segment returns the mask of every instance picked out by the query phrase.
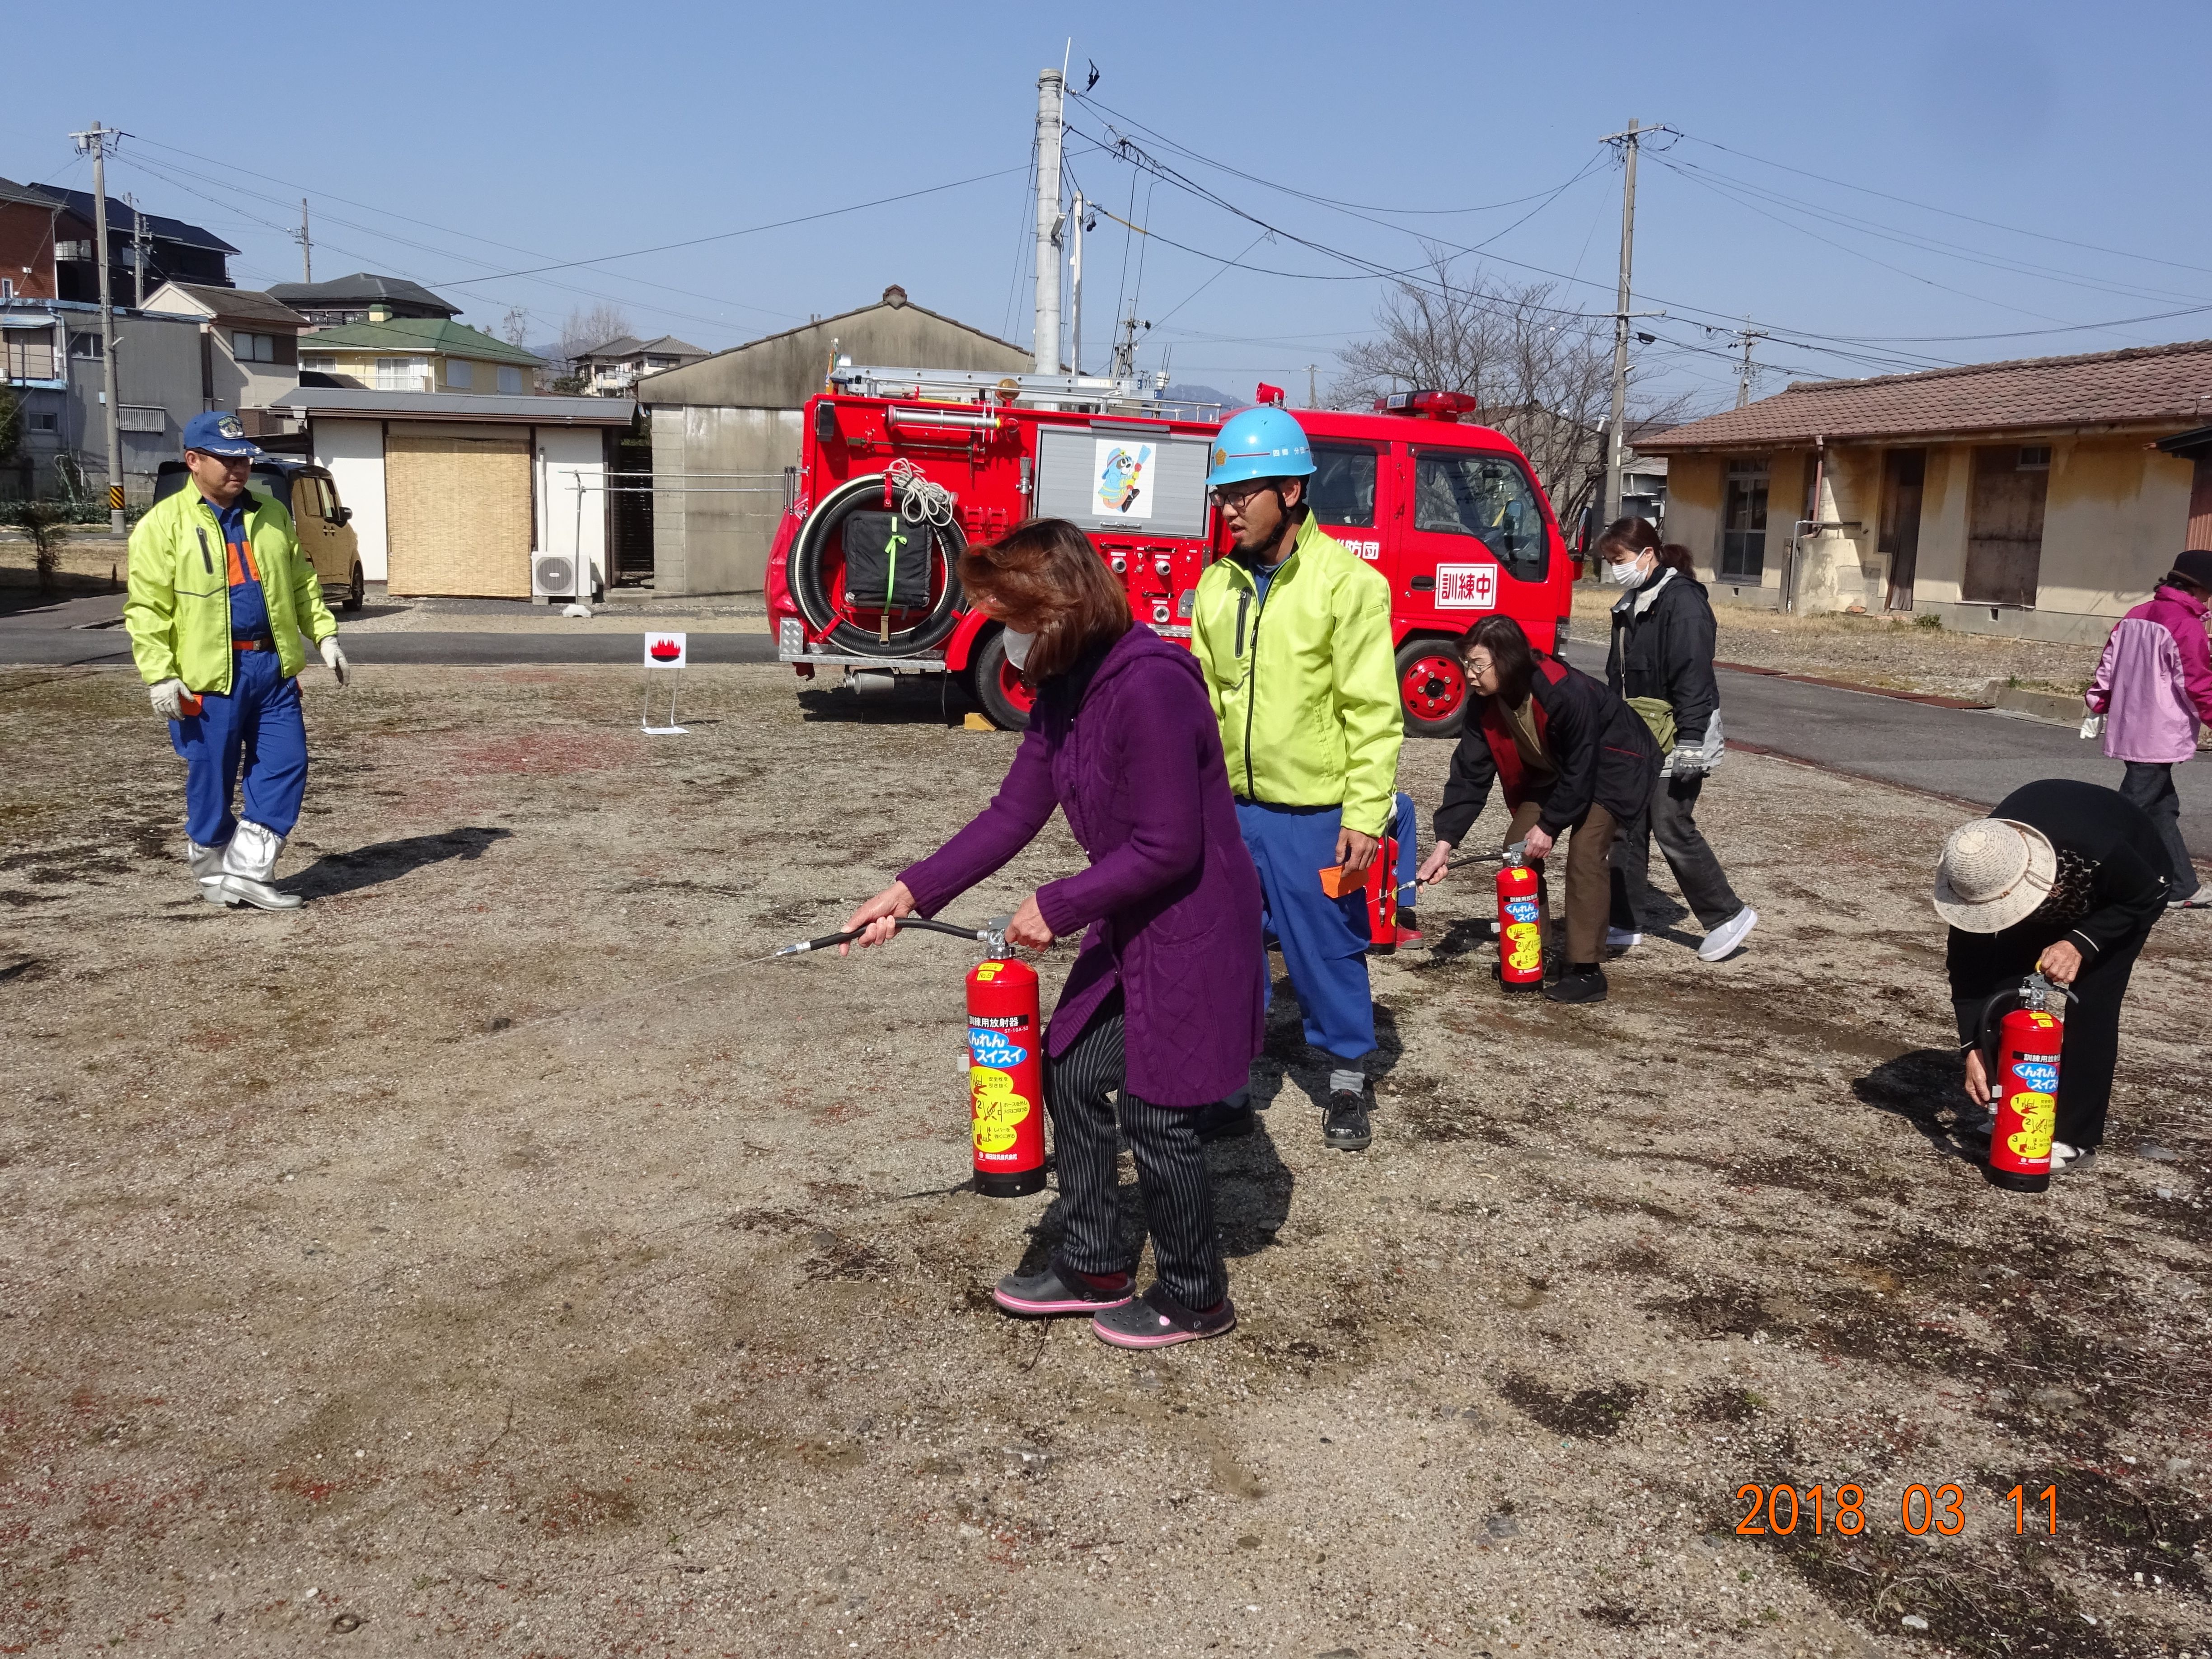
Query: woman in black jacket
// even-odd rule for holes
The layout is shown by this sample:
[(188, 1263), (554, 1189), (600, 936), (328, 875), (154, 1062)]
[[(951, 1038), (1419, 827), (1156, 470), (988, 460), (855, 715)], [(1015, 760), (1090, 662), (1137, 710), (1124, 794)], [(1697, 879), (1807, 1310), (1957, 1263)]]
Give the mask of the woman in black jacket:
[[(1434, 820), (1437, 844), (1416, 878), (1429, 884), (1443, 878), (1452, 848), (1462, 841), (1483, 811), (1493, 779), (1500, 782), (1512, 817), (1505, 843), (1521, 842), (1540, 880), (1546, 858), (1559, 837), (1566, 837), (1566, 971), (1544, 994), (1561, 1003), (1603, 1000), (1608, 990), (1599, 961), (1608, 896), (1607, 858), (1618, 822), (1636, 813), (1648, 795), (1659, 758), (1650, 732), (1636, 714), (1595, 679), (1532, 647), (1516, 621), (1493, 616), (1477, 625), (1462, 642), (1469, 684), (1476, 698), (1453, 757), (1449, 781)], [(1549, 937), (1548, 894), (1542, 900)]]
[[(1939, 864), (1933, 904), (1950, 928), (1945, 955), (1960, 1040), (1966, 1051), (1966, 1091), (1978, 1106), (1995, 1104), (1978, 1042), (1981, 1012), (1989, 998), (2037, 970), (2075, 994), (2064, 1015), (2051, 1159), (2054, 1175), (2081, 1163), (2102, 1143), (2117, 1058), (2121, 1006), (2133, 965), (2165, 909), (2171, 884), (2163, 841), (2148, 817), (2114, 790), (2075, 780), (2052, 779), (2027, 784), (1948, 838)], [(1994, 1128), (1994, 1110), (1977, 1127), (1985, 1135)]]
[(1652, 525), (1638, 518), (1625, 518), (1608, 526), (1597, 545), (1609, 581), (1630, 590), (1613, 607), (1607, 684), (1644, 718), (1667, 758), (1657, 770), (1644, 807), (1623, 823), (1612, 852), (1613, 895), (1608, 945), (1620, 951), (1638, 944), (1650, 908), (1649, 857), (1654, 835), (1686, 902), (1706, 932), (1697, 952), (1702, 961), (1720, 962), (1739, 947), (1759, 917), (1737, 896), (1692, 815), (1706, 775), (1723, 757), (1724, 744), (1714, 668), (1715, 622), (1686, 549), (1662, 543)]

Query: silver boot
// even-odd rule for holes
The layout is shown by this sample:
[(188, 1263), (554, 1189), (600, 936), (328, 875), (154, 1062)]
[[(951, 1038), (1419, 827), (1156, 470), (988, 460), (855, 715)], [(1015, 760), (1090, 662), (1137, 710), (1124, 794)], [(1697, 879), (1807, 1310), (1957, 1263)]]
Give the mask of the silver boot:
[(202, 845), (187, 839), (188, 865), (198, 884), (202, 897), (212, 904), (228, 906), (238, 902), (224, 894), (223, 889), (225, 848)]
[(240, 902), (267, 910), (287, 910), (300, 908), (303, 902), (300, 896), (278, 891), (269, 882), (285, 841), (264, 827), (248, 821), (240, 821), (231, 842), (223, 850), (221, 889), (225, 902)]

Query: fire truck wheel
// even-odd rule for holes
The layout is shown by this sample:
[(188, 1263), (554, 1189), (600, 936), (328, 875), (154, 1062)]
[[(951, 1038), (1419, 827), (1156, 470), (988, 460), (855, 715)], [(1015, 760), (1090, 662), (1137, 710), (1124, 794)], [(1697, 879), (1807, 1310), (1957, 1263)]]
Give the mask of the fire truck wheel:
[(877, 611), (855, 611), (845, 603), (842, 534), (845, 520), (856, 510), (882, 510), (884, 478), (880, 473), (854, 477), (829, 493), (815, 507), (792, 543), (785, 567), (788, 588), (805, 619), (835, 650), (867, 656), (897, 657), (928, 650), (949, 637), (959, 621), (962, 592), (952, 567), (967, 545), (957, 521), (933, 528), (932, 600), (927, 609), (893, 613), (908, 620), (890, 628), (889, 639), (882, 638)]
[(1397, 651), (1395, 663), (1407, 736), (1447, 738), (1456, 736), (1462, 727), (1468, 696), (1468, 681), (1454, 641), (1443, 636), (1409, 638)]
[(1035, 696), (1008, 660), (1000, 630), (992, 629), (974, 653), (967, 672), (969, 690), (988, 718), (1000, 729), (1017, 732), (1025, 731)]

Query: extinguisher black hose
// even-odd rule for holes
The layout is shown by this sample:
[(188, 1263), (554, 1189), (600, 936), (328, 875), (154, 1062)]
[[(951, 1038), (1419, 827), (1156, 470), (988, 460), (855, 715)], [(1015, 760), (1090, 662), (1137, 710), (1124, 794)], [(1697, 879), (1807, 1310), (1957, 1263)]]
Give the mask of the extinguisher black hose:
[[(994, 936), (991, 928), (969, 927), (908, 915), (894, 919), (896, 930), (902, 931), (915, 929), (933, 932), (970, 941), (988, 941)], [(774, 956), (796, 955), (834, 947), (857, 940), (866, 930), (865, 927), (824, 936), (781, 949)]]

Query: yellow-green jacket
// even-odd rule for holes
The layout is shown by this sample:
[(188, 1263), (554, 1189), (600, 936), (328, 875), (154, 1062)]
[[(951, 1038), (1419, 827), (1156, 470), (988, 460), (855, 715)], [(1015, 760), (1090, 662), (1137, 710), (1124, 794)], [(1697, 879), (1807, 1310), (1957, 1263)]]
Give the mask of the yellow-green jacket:
[(1292, 553), (1277, 569), (1263, 602), (1249, 569), (1234, 556), (1218, 559), (1201, 576), (1195, 596), (1192, 639), (1221, 731), (1231, 786), (1238, 799), (1265, 804), (1310, 806), (1341, 805), (1345, 827), (1378, 836), (1389, 818), (1403, 727), (1395, 676), (1389, 585), (1383, 577), (1328, 535), (1309, 516), (1302, 524)]
[[(179, 678), (191, 692), (229, 692), (233, 664), (227, 552), (219, 517), (195, 485), (187, 481), (185, 488), (155, 505), (142, 518), (130, 538), (128, 591), (124, 616), (137, 665), (146, 684)], [(283, 676), (296, 677), (307, 660), (300, 635), (306, 632), (318, 643), (337, 631), (337, 623), (323, 601), (319, 578), (299, 547), (294, 520), (286, 508), (264, 492), (247, 486), (246, 536), (258, 567)]]

